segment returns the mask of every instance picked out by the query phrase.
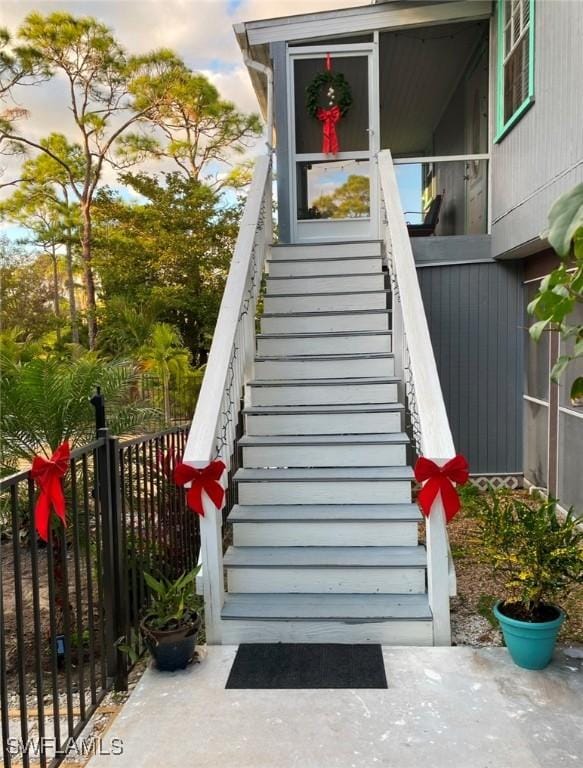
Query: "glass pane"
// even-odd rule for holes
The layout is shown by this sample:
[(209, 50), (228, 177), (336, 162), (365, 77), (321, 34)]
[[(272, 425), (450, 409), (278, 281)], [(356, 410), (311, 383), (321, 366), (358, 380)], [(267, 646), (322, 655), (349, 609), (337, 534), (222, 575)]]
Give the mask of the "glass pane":
[(507, 122), (526, 99), (528, 95), (528, 82), (529, 38), (526, 34), (517, 45), (508, 59), (504, 67), (504, 121)]
[[(368, 73), (368, 56), (338, 57), (332, 56), (332, 72), (343, 73), (350, 87), (352, 98), (352, 104), (347, 112), (336, 125), (337, 133), (341, 152), (356, 151), (368, 151), (369, 144)], [(325, 69), (325, 60), (323, 56), (315, 59), (299, 59), (294, 61), (296, 153), (322, 153), (322, 122), (308, 113), (306, 105), (306, 90), (316, 75)], [(324, 88), (321, 92), (321, 106), (328, 106)]]
[[(540, 400), (548, 401), (549, 395), (549, 380), (550, 376), (549, 363), (549, 333), (544, 333), (539, 342), (532, 341), (527, 329), (534, 321), (531, 315), (527, 315), (525, 322), (526, 327), (525, 334), (525, 393)], [(526, 293), (525, 307), (533, 300), (538, 290), (539, 281), (525, 285)]]
[(573, 506), (579, 515), (583, 515), (583, 479), (581, 470), (582, 458), (581, 446), (583, 445), (583, 420), (574, 415), (561, 412), (559, 419), (559, 462), (558, 494), (561, 505), (566, 508)]
[(303, 162), (297, 164), (297, 191), (298, 219), (345, 219), (366, 218), (370, 216), (370, 177), (368, 160), (343, 160), (337, 161)]
[(548, 407), (524, 399), (524, 472), (525, 478), (536, 486), (547, 487), (548, 455)]

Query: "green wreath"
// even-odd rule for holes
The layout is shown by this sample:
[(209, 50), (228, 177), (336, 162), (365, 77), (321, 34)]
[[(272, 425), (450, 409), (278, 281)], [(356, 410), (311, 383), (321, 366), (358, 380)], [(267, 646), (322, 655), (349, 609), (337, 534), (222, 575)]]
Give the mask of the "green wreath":
[[(321, 108), (328, 108), (335, 105), (339, 107), (341, 116), (345, 115), (352, 104), (352, 95), (350, 87), (344, 75), (330, 70), (326, 70), (317, 74), (306, 89), (307, 98), (306, 103), (307, 110), (312, 117), (316, 118), (318, 109)], [(327, 88), (326, 96), (324, 104), (320, 103), (321, 99), (321, 92), (323, 88)]]

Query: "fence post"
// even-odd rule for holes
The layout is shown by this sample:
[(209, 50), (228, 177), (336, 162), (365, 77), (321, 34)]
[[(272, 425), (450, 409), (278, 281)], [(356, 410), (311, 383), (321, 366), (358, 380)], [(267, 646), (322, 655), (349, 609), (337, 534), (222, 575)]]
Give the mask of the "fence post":
[(127, 660), (119, 649), (119, 643), (127, 627), (127, 622), (123, 621), (125, 605), (127, 610), (124, 556), (122, 543), (123, 533), (120, 515), (121, 508), (120, 486), (119, 449), (117, 438), (111, 437), (106, 426), (105, 401), (98, 387), (97, 392), (90, 400), (95, 409), (96, 419), (97, 439), (102, 441), (97, 450), (96, 494), (99, 504), (98, 510), (101, 517), (102, 536), (103, 594), (103, 616), (105, 624), (105, 656), (107, 679), (111, 681), (116, 689), (127, 689)]

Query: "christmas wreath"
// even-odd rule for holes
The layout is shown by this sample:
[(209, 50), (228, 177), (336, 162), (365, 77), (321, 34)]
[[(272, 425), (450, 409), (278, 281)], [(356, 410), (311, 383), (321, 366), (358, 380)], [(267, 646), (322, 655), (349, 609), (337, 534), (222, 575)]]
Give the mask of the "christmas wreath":
[(350, 87), (344, 75), (332, 71), (330, 55), (326, 59), (326, 69), (316, 75), (306, 89), (307, 98), (306, 103), (307, 110), (310, 115), (323, 123), (323, 138), (322, 153), (327, 154), (336, 154), (339, 150), (339, 144), (335, 126), (341, 118), (345, 116), (352, 104), (352, 95)]

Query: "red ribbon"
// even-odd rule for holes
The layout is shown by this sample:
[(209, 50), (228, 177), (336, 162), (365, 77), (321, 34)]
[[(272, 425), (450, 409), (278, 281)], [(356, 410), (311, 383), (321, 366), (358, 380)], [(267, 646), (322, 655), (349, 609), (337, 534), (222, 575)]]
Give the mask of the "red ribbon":
[(456, 515), (460, 508), (460, 500), (454, 484), (463, 485), (469, 480), (469, 465), (464, 456), (458, 454), (441, 467), (427, 458), (421, 457), (417, 460), (414, 470), (416, 480), (421, 483), (426, 482), (418, 494), (418, 501), (425, 516), (429, 516), (432, 505), (436, 498), (438, 493), (441, 493), (447, 523)]
[(203, 491), (207, 494), (217, 509), (221, 509), (224, 503), (225, 491), (219, 481), (226, 467), (222, 460), (215, 460), (200, 470), (184, 463), (177, 464), (173, 473), (175, 485), (184, 486), (190, 481), (191, 485), (187, 492), (187, 505), (200, 516), (204, 516), (204, 510), (202, 496)]
[(51, 507), (66, 527), (65, 502), (62, 484), (62, 478), (68, 470), (70, 455), (70, 447), (66, 440), (55, 451), (50, 460), (38, 456), (34, 457), (31, 470), (31, 476), (37, 483), (40, 489), (34, 512), (36, 530), (41, 539), (48, 542), (49, 534)]
[(318, 108), (316, 115), (319, 120), (323, 122), (323, 135), (322, 152), (325, 154), (337, 154), (339, 151), (339, 143), (336, 130), (336, 124), (340, 119), (341, 115), (339, 106), (335, 105), (328, 109)]

